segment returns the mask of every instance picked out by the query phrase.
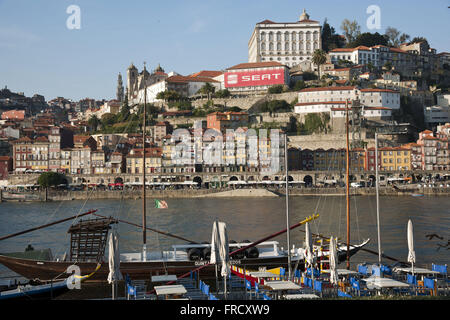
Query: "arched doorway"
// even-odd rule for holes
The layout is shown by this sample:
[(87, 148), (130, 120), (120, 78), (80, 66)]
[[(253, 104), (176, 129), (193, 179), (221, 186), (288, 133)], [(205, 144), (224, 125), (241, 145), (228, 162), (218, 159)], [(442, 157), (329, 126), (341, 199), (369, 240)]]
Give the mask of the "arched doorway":
[(114, 181), (115, 184), (120, 183), (118, 184), (123, 184), (123, 179), (120, 177), (116, 177)]
[(313, 178), (309, 175), (306, 175), (303, 180), (305, 182), (305, 186), (311, 186), (313, 182)]
[(201, 177), (197, 176), (195, 178), (194, 176), (193, 182), (197, 183), (197, 186), (200, 187), (201, 187), (202, 181)]

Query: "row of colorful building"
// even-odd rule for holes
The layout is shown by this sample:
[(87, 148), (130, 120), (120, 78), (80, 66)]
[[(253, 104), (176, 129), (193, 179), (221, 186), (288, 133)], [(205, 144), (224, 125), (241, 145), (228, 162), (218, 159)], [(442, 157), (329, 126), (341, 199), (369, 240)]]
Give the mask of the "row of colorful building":
[[(413, 170), (436, 171), (441, 171), (450, 170), (449, 140), (450, 134), (450, 124), (439, 126), (435, 135), (430, 129), (419, 133), (419, 139), (415, 142), (405, 144), (400, 146), (392, 147), (378, 147), (378, 162), (380, 171), (408, 171)], [(325, 150), (321, 148), (315, 150), (290, 148), (288, 151), (288, 164), (290, 170), (344, 171), (346, 170), (346, 149), (329, 149)], [(375, 147), (369, 148), (355, 148), (350, 150), (349, 158), (350, 160), (350, 167), (352, 171), (375, 171), (376, 166)]]

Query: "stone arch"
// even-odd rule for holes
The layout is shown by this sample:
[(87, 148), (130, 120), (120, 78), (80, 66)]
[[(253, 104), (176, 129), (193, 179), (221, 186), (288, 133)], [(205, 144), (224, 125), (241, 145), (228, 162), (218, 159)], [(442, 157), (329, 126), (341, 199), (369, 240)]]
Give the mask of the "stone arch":
[(306, 175), (303, 180), (304, 181), (306, 186), (311, 185), (312, 185), (313, 181), (313, 179), (310, 175)]
[(114, 183), (119, 183), (123, 184), (123, 179), (120, 177), (116, 177), (114, 181)]
[(229, 180), (230, 181), (239, 181), (238, 177), (234, 176), (231, 176)]
[(202, 183), (202, 178), (199, 176), (197, 176), (193, 178), (193, 182), (198, 183), (196, 184), (200, 187)]

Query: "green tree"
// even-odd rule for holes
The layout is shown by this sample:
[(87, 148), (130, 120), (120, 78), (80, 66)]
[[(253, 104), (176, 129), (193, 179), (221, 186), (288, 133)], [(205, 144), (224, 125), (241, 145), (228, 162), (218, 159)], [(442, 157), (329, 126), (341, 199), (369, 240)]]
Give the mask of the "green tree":
[(360, 27), (356, 20), (351, 21), (347, 19), (343, 19), (341, 26), (341, 29), (343, 32), (347, 42), (347, 47), (359, 36), (360, 32)]
[(293, 88), (294, 91), (298, 91), (303, 89), (306, 88), (306, 85), (304, 81), (302, 80), (297, 80)]
[(388, 44), (388, 39), (386, 35), (382, 35), (377, 32), (375, 33), (366, 32), (361, 34), (356, 37), (356, 39), (348, 46), (352, 47), (363, 46), (371, 47), (377, 45), (382, 45), (387, 46)]
[(274, 85), (268, 88), (268, 93), (273, 94), (278, 94), (283, 92), (283, 85)]
[(227, 98), (231, 96), (231, 94), (229, 90), (227, 89), (223, 89), (221, 90), (217, 90), (219, 91), (215, 92), (214, 96), (218, 98)]
[(386, 38), (387, 36), (389, 46), (397, 47), (411, 37), (408, 35), (403, 33), (403, 34), (397, 29), (393, 27), (387, 27), (385, 33)]
[(104, 129), (111, 126), (116, 123), (116, 115), (111, 113), (106, 113), (102, 115), (101, 120), (101, 124), (103, 128)]
[(89, 126), (91, 131), (97, 131), (99, 124), (100, 126), (100, 121), (96, 115), (94, 114), (89, 118), (88, 123)]
[(326, 54), (323, 50), (319, 49), (317, 49), (313, 52), (312, 61), (317, 67), (318, 69), (318, 77), (320, 80), (320, 66), (326, 62)]
[(44, 172), (39, 176), (38, 180), (38, 184), (42, 187), (47, 188), (53, 186), (58, 186), (58, 185), (66, 183), (67, 181), (64, 175), (56, 172)]
[(322, 36), (322, 49), (326, 52), (328, 52), (333, 49), (337, 48), (341, 46), (341, 42), (340, 37), (339, 35), (335, 33), (335, 29), (331, 26), (329, 24), (327, 20), (327, 18), (325, 18), (324, 23), (322, 29), (321, 38)]
[(180, 100), (181, 98), (180, 94), (178, 92), (171, 90), (166, 90), (158, 93), (156, 96), (157, 99), (163, 100), (167, 102), (168, 101)]
[(215, 87), (208, 82), (207, 82), (199, 89), (197, 93), (203, 95), (203, 94), (207, 96), (209, 101), (211, 99), (211, 95), (215, 92)]

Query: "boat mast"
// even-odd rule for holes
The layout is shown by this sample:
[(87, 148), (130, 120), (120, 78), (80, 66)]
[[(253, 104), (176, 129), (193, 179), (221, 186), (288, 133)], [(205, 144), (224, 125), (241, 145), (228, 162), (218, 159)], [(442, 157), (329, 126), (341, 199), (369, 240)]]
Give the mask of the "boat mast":
[(381, 250), (381, 246), (380, 225), (379, 204), (379, 183), (378, 162), (378, 134), (379, 133), (375, 132), (375, 163), (376, 169), (375, 167), (376, 179), (376, 200), (377, 220), (377, 224), (378, 244), (378, 255), (379, 265), (381, 265), (381, 255), (382, 255)]
[(288, 260), (288, 278), (290, 281), (291, 277), (291, 260), (290, 245), (290, 241), (289, 220), (289, 199), (288, 178), (288, 162), (287, 141), (287, 133), (285, 133), (284, 136), (285, 162), (286, 184), (286, 218), (287, 234), (287, 238)]
[(349, 165), (350, 167), (349, 160), (349, 127), (348, 104), (348, 99), (346, 99), (346, 212), (347, 234), (347, 268), (349, 271), (350, 267), (350, 211), (349, 190), (349, 186), (350, 182), (349, 175)]
[(144, 95), (143, 118), (143, 154), (142, 173), (143, 179), (142, 186), (143, 184), (142, 193), (142, 210), (143, 208), (142, 215), (142, 221), (143, 243), (143, 258), (142, 256), (143, 261), (146, 261), (146, 204), (146, 190), (145, 181), (146, 177), (145, 166), (146, 158), (145, 154), (146, 128), (146, 81), (145, 77), (146, 69), (146, 63), (144, 62), (143, 78), (144, 86)]

